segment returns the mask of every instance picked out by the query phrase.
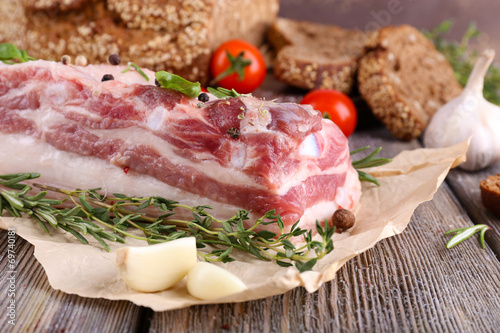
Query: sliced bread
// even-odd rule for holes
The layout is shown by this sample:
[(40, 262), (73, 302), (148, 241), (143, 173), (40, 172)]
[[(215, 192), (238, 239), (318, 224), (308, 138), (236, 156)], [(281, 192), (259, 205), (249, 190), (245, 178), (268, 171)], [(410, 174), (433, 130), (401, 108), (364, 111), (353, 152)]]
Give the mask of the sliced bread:
[(435, 112), (445, 103), (460, 94), (462, 88), (455, 78), (452, 67), (445, 58), (424, 35), (414, 28), (408, 25), (382, 28), (375, 32), (367, 41), (366, 46), (367, 54), (360, 59), (358, 71), (358, 87), (361, 94), (368, 104), (377, 118), (381, 120), (397, 139), (410, 140), (419, 136), (426, 126)]
[(480, 184), (481, 197), (483, 205), (492, 212), (500, 217), (500, 174), (492, 175), (481, 181)]
[(242, 38), (256, 45), (260, 45), (263, 41), (267, 30), (276, 17), (279, 7), (279, 0), (244, 0), (236, 1), (214, 0), (45, 0), (1, 0), (0, 13), (0, 42), (15, 43), (20, 49), (24, 49), (34, 58), (58, 60), (65, 54), (75, 59), (77, 55), (84, 55), (90, 64), (105, 63), (111, 53), (119, 53), (124, 64), (131, 61), (142, 67), (157, 71), (162, 70), (171, 71), (192, 81), (208, 82), (209, 76), (209, 61), (213, 50), (226, 40), (234, 38)]
[(271, 27), (268, 33), (268, 38), (270, 42), (277, 51), (274, 67), (275, 76), (280, 80), (294, 86), (305, 89), (329, 88), (338, 90), (346, 93), (350, 92), (354, 82), (358, 59), (364, 54), (364, 44), (368, 34), (359, 31), (344, 29), (339, 27), (283, 18), (278, 18)]

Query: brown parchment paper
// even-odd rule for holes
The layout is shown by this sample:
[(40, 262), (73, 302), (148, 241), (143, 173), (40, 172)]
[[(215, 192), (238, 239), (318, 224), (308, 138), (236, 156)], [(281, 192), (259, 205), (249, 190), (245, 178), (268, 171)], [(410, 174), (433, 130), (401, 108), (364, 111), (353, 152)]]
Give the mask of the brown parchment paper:
[[(451, 168), (464, 161), (468, 143), (464, 142), (453, 147), (438, 149), (420, 149), (402, 152), (389, 164), (368, 171), (381, 182), (380, 188), (368, 182), (363, 183), (360, 207), (356, 212), (356, 224), (351, 230), (334, 236), (334, 251), (319, 261), (313, 270), (300, 274), (294, 267), (286, 268), (280, 267), (273, 263), (260, 261), (244, 253), (234, 253), (237, 261), (221, 265), (241, 278), (249, 288), (243, 293), (212, 301), (203, 301), (190, 296), (186, 289), (184, 280), (168, 290), (155, 293), (139, 293), (127, 287), (117, 274), (114, 263), (116, 250), (122, 245), (110, 244), (112, 250), (109, 254), (89, 238), (91, 245), (82, 244), (72, 237), (53, 229), (49, 235), (43, 232), (36, 222), (29, 219), (0, 218), (0, 227), (4, 229), (11, 227), (16, 229), (17, 234), (35, 246), (34, 254), (46, 272), (50, 285), (55, 289), (85, 297), (102, 298), (114, 300), (128, 300), (138, 305), (146, 306), (156, 311), (164, 311), (199, 304), (247, 301), (283, 293), (299, 286), (305, 287), (307, 291), (314, 292), (325, 282), (334, 279), (336, 273), (346, 261), (372, 247), (380, 240), (401, 233), (408, 224), (413, 212), (420, 203), (431, 199)], [(126, 245), (138, 245), (145, 246), (144, 242), (128, 239)]]

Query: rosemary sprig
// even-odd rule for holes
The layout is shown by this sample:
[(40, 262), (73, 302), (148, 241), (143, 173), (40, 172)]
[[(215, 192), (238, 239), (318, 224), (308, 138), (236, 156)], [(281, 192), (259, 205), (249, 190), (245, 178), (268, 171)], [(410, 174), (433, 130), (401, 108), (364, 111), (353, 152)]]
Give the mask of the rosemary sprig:
[[(385, 158), (377, 157), (376, 156), (382, 149), (382, 147), (379, 147), (365, 157), (361, 159), (356, 161), (352, 161), (353, 167), (357, 170), (360, 181), (366, 181), (371, 182), (379, 186), (381, 185), (376, 178), (369, 174), (365, 172), (358, 170), (360, 169), (379, 166), (386, 164), (393, 160), (389, 158)], [(361, 148), (360, 148), (350, 152), (351, 156), (360, 152), (370, 149), (370, 146), (366, 146)]]
[[(445, 36), (450, 30), (453, 24), (451, 20), (447, 20), (429, 32), (424, 32), (429, 39), (434, 43), (436, 47), (447, 59), (453, 68), (456, 78), (462, 86), (465, 86), (472, 70), (479, 52), (470, 49), (470, 43), (482, 33), (477, 28), (474, 23), (471, 23), (462, 38), (459, 42), (450, 42), (445, 40)], [(491, 102), (500, 106), (500, 69), (492, 65), (486, 74), (484, 82), (484, 97)]]
[(449, 249), (463, 241), (469, 238), (477, 232), (480, 232), (479, 236), (479, 240), (482, 248), (485, 249), (485, 243), (484, 239), (485, 233), (490, 227), (483, 224), (479, 224), (474, 226), (456, 229), (445, 232), (445, 236), (452, 233), (456, 233), (447, 243), (446, 247)]
[[(230, 254), (236, 249), (246, 252), (262, 260), (274, 261), (281, 266), (294, 266), (301, 272), (312, 269), (317, 261), (333, 250), (332, 234), (336, 231), (325, 223), (324, 227), (316, 223), (317, 233), (323, 238), (319, 241), (313, 239), (311, 230), (307, 231), (298, 227), (298, 222), (293, 225), (289, 232), (285, 232), (285, 226), (280, 216), (273, 210), (266, 213), (248, 228), (243, 223), (249, 219), (250, 211), (240, 210), (230, 219), (220, 220), (209, 213), (210, 206), (198, 206), (192, 207), (160, 197), (133, 197), (122, 194), (107, 196), (98, 193), (99, 189), (81, 190), (68, 190), (36, 184), (32, 185), (43, 191), (31, 197), (27, 193), (33, 188), (19, 182), (37, 178), (41, 175), (34, 173), (20, 173), (22, 174), (0, 175), (0, 216), (5, 211), (14, 216), (21, 217), (22, 213), (32, 217), (48, 233), (50, 227), (63, 230), (70, 233), (81, 242), (87, 244), (86, 236), (91, 235), (109, 252), (107, 241), (124, 243), (126, 237), (144, 240), (150, 243), (164, 242), (182, 237), (196, 236), (198, 249), (208, 246), (215, 248), (210, 253), (198, 252), (207, 261), (231, 262), (235, 260)], [(267, 230), (256, 231), (257, 227), (272, 224), (278, 225), (280, 235)], [(65, 197), (61, 200), (45, 199), (48, 192), (54, 192)], [(180, 211), (189, 212), (193, 217), (189, 220), (178, 218)], [(306, 242), (302, 245), (295, 245), (291, 240), (295, 237), (303, 237)], [(138, 235), (132, 230), (139, 230), (143, 235)], [(62, 203), (71, 208), (60, 208)]]
[(125, 73), (129, 71), (132, 66), (146, 81), (149, 81), (149, 78), (139, 66), (132, 62), (129, 62), (127, 67), (121, 72), (124, 73)]

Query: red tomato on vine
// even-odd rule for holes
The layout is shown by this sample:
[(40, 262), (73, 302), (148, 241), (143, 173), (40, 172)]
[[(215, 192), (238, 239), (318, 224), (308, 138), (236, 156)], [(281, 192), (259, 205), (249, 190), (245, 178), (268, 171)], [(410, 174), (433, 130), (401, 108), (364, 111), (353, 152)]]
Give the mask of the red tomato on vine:
[(263, 57), (259, 50), (254, 46), (246, 41), (235, 39), (226, 42), (220, 45), (215, 51), (212, 56), (210, 66), (212, 75), (219, 86), (228, 89), (233, 89), (239, 93), (250, 93), (259, 87), (262, 83), (266, 74), (266, 65)]

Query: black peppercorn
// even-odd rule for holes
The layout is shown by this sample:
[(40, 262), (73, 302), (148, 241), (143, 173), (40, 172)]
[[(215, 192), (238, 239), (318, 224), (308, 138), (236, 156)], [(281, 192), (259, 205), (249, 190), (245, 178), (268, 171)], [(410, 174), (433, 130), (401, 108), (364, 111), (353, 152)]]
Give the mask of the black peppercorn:
[(155, 79), (155, 84), (157, 87), (161, 87), (161, 84), (157, 81), (159, 80)]
[(229, 128), (226, 132), (231, 138), (236, 139), (240, 136), (240, 133), (238, 129), (233, 127), (234, 128)]
[(121, 59), (119, 55), (116, 53), (114, 53), (110, 55), (108, 59), (109, 63), (113, 65), (119, 65), (121, 61)]
[(199, 101), (204, 102), (208, 102), (209, 100), (209, 98), (208, 94), (207, 94), (203, 92), (199, 94), (198, 99)]
[(346, 209), (339, 209), (334, 212), (334, 213), (332, 217), (332, 224), (336, 227), (336, 231), (340, 233), (350, 228), (354, 225), (355, 221), (355, 217), (353, 213), (350, 211)]
[(101, 80), (101, 82), (109, 81), (110, 80), (114, 80), (114, 79), (113, 75), (109, 74), (105, 74), (105, 76), (104, 74)]

